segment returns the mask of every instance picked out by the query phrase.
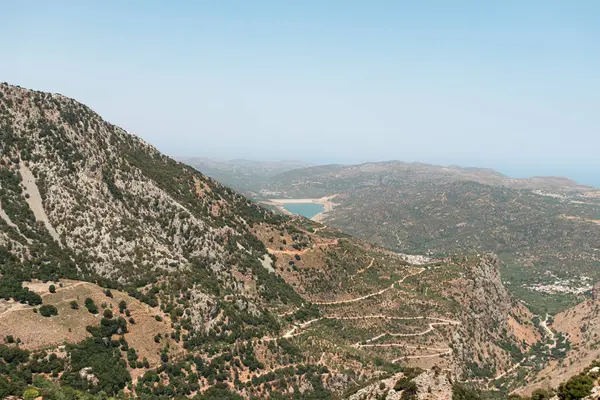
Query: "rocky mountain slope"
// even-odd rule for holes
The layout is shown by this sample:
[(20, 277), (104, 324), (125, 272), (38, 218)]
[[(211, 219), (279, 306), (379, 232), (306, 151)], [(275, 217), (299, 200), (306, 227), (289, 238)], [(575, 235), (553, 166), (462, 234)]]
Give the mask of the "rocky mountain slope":
[(428, 373), (444, 374), (442, 382), (459, 381), (485, 388), (495, 383), (504, 391), (512, 388), (508, 379), (543, 335), (530, 312), (507, 293), (500, 280), (498, 258), (487, 254), (415, 258), (379, 248), (323, 225), (273, 214), (202, 174), (163, 155), (146, 142), (107, 122), (87, 107), (67, 97), (0, 84), (0, 330), (0, 397), (12, 396), (62, 398), (87, 392), (102, 399), (109, 395), (151, 398), (344, 398), (381, 379), (408, 378), (396, 388), (399, 395), (412, 397), (412, 385), (433, 385)]

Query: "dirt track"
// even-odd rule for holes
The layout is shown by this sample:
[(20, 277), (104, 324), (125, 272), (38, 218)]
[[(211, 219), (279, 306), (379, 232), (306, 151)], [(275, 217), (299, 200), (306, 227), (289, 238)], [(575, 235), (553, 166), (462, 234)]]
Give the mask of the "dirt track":
[(313, 304), (320, 305), (330, 305), (343, 304), (357, 302), (362, 300), (380, 295), (386, 292), (391, 289), (393, 289), (395, 284), (400, 284), (406, 279), (412, 276), (417, 275), (421, 273), (426, 270), (423, 268), (418, 268), (416, 272), (405, 276), (399, 280), (394, 282), (389, 286), (379, 291), (352, 299), (344, 300), (331, 301), (313, 302)]
[(307, 253), (307, 252), (316, 249), (314, 248), (333, 246), (337, 245), (339, 241), (339, 239), (335, 239), (329, 242), (320, 243), (308, 248), (301, 250), (281, 250), (269, 248), (267, 248), (267, 251), (271, 254), (280, 254), (297, 255), (301, 255)]

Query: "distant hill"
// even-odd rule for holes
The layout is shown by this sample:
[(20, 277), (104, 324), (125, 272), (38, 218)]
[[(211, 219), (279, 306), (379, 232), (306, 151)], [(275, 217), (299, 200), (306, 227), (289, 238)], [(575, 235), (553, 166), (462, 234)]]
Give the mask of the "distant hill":
[(204, 174), (224, 184), (245, 192), (247, 194), (258, 195), (255, 193), (251, 193), (253, 189), (260, 186), (269, 178), (281, 173), (296, 169), (309, 167), (310, 164), (299, 161), (292, 160), (273, 162), (262, 162), (239, 159), (233, 160), (216, 160), (200, 157), (176, 157), (176, 159), (195, 168)]
[[(536, 177), (521, 179), (511, 178), (491, 169), (477, 168), (469, 168), (454, 166), (442, 166), (419, 163), (407, 163), (399, 161), (390, 161), (352, 165), (334, 165), (316, 166), (284, 172), (269, 180), (267, 188), (275, 188), (288, 187), (293, 183), (301, 186), (298, 190), (304, 191), (312, 190), (315, 196), (326, 192), (322, 191), (328, 188), (324, 185), (335, 184), (339, 185), (348, 184), (355, 186), (360, 183), (365, 184), (366, 180), (376, 177), (382, 177), (392, 182), (406, 180), (429, 182), (447, 182), (468, 181), (493, 186), (502, 186), (514, 189), (544, 190), (551, 191), (584, 193), (596, 191), (594, 188), (578, 184), (570, 179), (559, 177)], [(314, 182), (303, 185), (301, 180), (312, 179), (321, 179), (320, 186)], [(291, 192), (285, 194), (292, 197), (300, 194)]]

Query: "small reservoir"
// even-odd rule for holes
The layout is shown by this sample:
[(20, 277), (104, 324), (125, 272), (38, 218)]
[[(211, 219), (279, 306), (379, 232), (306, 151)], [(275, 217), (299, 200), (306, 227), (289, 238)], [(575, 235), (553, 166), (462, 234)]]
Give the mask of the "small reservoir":
[(299, 215), (309, 219), (320, 213), (324, 212), (324, 205), (316, 203), (284, 203), (283, 206), (286, 210), (295, 215)]

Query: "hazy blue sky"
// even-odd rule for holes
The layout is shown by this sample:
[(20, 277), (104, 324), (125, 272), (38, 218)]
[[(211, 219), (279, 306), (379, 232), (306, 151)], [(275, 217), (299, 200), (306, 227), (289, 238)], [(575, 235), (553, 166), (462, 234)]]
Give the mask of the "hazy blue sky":
[(600, 1), (348, 1), (70, 1), (0, 1), (0, 45), (0, 80), (36, 89), (63, 93), (87, 104), (110, 121), (134, 132), (169, 154), (270, 160), (299, 159), (315, 163), (376, 161), (389, 159), (491, 167), (512, 175), (552, 174), (565, 175), (600, 185)]

